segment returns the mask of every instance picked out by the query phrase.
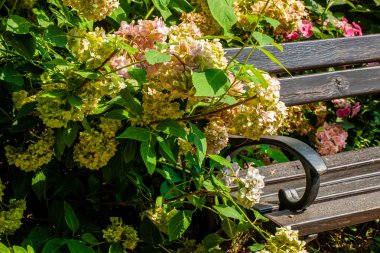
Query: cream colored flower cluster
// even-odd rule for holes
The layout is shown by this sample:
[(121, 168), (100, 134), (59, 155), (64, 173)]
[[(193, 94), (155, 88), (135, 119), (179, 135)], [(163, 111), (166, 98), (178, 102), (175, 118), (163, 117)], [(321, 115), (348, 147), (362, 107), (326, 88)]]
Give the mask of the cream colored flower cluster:
[(107, 242), (112, 243), (121, 243), (123, 248), (126, 250), (134, 250), (139, 242), (139, 238), (136, 230), (132, 227), (128, 225), (125, 225), (120, 217), (110, 217), (111, 225), (107, 226), (107, 228), (103, 230), (102, 229), (103, 234), (103, 238), (106, 239)]
[(208, 124), (205, 128), (205, 135), (207, 142), (207, 153), (210, 154), (219, 154), (221, 150), (227, 146), (228, 142), (228, 131), (224, 121), (220, 118), (216, 117), (212, 118), (211, 118), (209, 123)]
[(162, 205), (164, 206), (157, 207), (157, 206), (153, 209), (148, 210), (143, 214), (146, 215), (152, 222), (152, 223), (156, 225), (159, 230), (163, 233), (168, 233), (168, 223), (174, 215), (178, 213), (179, 212), (177, 209), (173, 209), (169, 211), (167, 209), (167, 205)]
[(86, 29), (80, 28), (75, 28), (70, 30), (68, 34), (68, 47), (70, 51), (80, 62), (85, 63), (88, 69), (94, 69), (98, 67), (113, 53), (114, 49), (111, 45), (114, 40), (111, 36), (107, 36), (103, 28), (96, 27), (94, 31), (90, 32), (87, 32)]
[(24, 104), (35, 101), (35, 96), (28, 96), (28, 92), (24, 90), (19, 90), (21, 91), (14, 92), (12, 95), (12, 100), (14, 104), (15, 109), (20, 110)]
[(89, 20), (97, 21), (102, 20), (112, 13), (112, 11), (119, 7), (119, 1), (117, 0), (62, 0), (62, 1), (65, 6), (69, 6), (76, 10), (80, 16)]
[(207, 1), (203, 0), (191, 0), (191, 5), (195, 6), (195, 10), (193, 12), (187, 13), (183, 13), (181, 17), (181, 21), (184, 23), (193, 23), (197, 26), (198, 26), (202, 33), (208, 35), (218, 35), (222, 33), (222, 30), (220, 26), (217, 22), (212, 16), (211, 12), (208, 6)]
[(235, 13), (238, 19), (237, 23), (237, 27), (245, 31), (249, 31), (254, 27), (249, 21), (249, 16), (254, 15), (258, 16), (262, 12), (263, 15), (277, 20), (280, 22), (279, 26), (273, 31), (277, 34), (283, 34), (299, 30), (299, 24), (303, 20), (308, 18), (308, 14), (306, 10), (305, 6), (303, 2), (299, 0), (269, 0), (269, 2), (266, 0), (235, 0), (234, 5)]
[(271, 77), (267, 74), (262, 74), (267, 83), (267, 87), (261, 84), (252, 82), (247, 83), (247, 93), (250, 100), (235, 108), (231, 113), (233, 115), (225, 115), (225, 117), (232, 117), (232, 124), (230, 127), (230, 133), (242, 135), (254, 139), (259, 139), (261, 136), (275, 134), (281, 126), (287, 115), (286, 108), (283, 102), (279, 101), (280, 95), (280, 84), (277, 78)]
[[(305, 135), (314, 134), (317, 128), (318, 128), (324, 124), (327, 113), (327, 109), (325, 105), (317, 103), (310, 104), (298, 106), (294, 106), (288, 107), (288, 116), (280, 130), (290, 133), (294, 133), (302, 136)], [(315, 118), (312, 124), (307, 120), (305, 114), (307, 113), (313, 114)]]
[(37, 136), (37, 141), (34, 141), (28, 145), (25, 151), (22, 147), (14, 147), (9, 145), (5, 146), (5, 155), (9, 164), (14, 165), (22, 170), (26, 171), (26, 172), (38, 170), (42, 165), (48, 164), (51, 160), (54, 154), (54, 145), (55, 141), (53, 129), (48, 129), (39, 136)]
[(101, 132), (94, 129), (87, 130), (80, 132), (79, 137), (79, 142), (74, 146), (73, 159), (77, 162), (82, 166), (92, 170), (97, 170), (106, 165), (109, 161), (115, 154), (117, 150), (118, 141), (114, 138), (117, 130), (121, 126), (121, 122), (117, 120), (103, 119), (102, 117), (100, 126)]
[(7, 207), (8, 210), (4, 210), (0, 211), (0, 236), (5, 235), (13, 235), (16, 230), (19, 229), (22, 223), (21, 220), (23, 217), (24, 212), (26, 209), (26, 204), (25, 200), (11, 200), (9, 204)]
[[(81, 121), (84, 117), (84, 113), (77, 107), (68, 105), (67, 97), (66, 99), (61, 96), (55, 96), (43, 95), (51, 91), (57, 90), (57, 84), (49, 84), (45, 85), (44, 89), (37, 94), (36, 97), (37, 104), (36, 109), (39, 114), (40, 119), (42, 120), (45, 125), (51, 128), (55, 128), (66, 127), (69, 121)], [(69, 90), (69, 86), (63, 83), (58, 86), (63, 90)]]
[(284, 227), (280, 227), (282, 228), (276, 228), (277, 231), (276, 231), (275, 235), (271, 235), (267, 242), (265, 249), (260, 251), (260, 253), (271, 253), (275, 252), (280, 253), (307, 253), (307, 252), (304, 247), (306, 243), (304, 241), (300, 241), (298, 238), (298, 231), (292, 230), (290, 228)]
[(236, 201), (240, 204), (246, 208), (251, 208), (255, 204), (259, 202), (261, 193), (264, 186), (264, 177), (260, 175), (259, 170), (256, 168), (249, 166), (246, 171), (245, 176), (242, 176), (242, 171), (238, 163), (233, 162), (235, 163), (231, 163), (232, 169), (228, 168), (224, 168), (222, 171), (223, 175), (222, 175), (221, 179), (225, 184), (228, 187), (238, 186), (238, 192), (236, 196)]

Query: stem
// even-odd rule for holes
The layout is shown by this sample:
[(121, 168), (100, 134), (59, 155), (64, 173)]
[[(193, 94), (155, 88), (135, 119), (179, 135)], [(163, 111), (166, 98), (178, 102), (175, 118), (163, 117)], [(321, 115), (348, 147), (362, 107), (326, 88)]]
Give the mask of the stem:
[(144, 20), (147, 20), (149, 17), (153, 12), (155, 8), (154, 4), (151, 9), (149, 11), (144, 18)]
[[(208, 116), (221, 112), (226, 110), (231, 109), (235, 107), (245, 103), (256, 98), (257, 98), (257, 96), (253, 96), (246, 99), (232, 105), (227, 106), (213, 111), (202, 114), (189, 117), (181, 118), (182, 119), (177, 119), (177, 121), (186, 121), (203, 119)], [(151, 122), (154, 123), (159, 123), (157, 122)]]
[(13, 14), (13, 12), (15, 9), (17, 5), (19, 0), (16, 0), (12, 7), (11, 12), (10, 10), (9, 16)]
[(3, 0), (0, 4), (0, 10), (2, 8), (6, 1), (7, 0)]
[(0, 107), (0, 111), (5, 115), (11, 120), (12, 120), (12, 117), (4, 110)]

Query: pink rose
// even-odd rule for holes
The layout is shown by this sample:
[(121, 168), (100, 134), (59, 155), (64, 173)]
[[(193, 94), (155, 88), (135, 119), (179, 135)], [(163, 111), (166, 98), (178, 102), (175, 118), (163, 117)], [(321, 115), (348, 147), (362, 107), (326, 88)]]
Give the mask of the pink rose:
[(305, 38), (309, 38), (313, 35), (312, 28), (312, 24), (311, 22), (306, 20), (302, 20), (301, 24), (300, 25), (300, 32)]
[(352, 26), (353, 25), (355, 29), (354, 28), (356, 36), (362, 36), (363, 34), (362, 35), (362, 30), (360, 26), (354, 22), (352, 22)]
[(351, 109), (347, 107), (346, 108), (342, 108), (337, 110), (336, 113), (336, 115), (340, 118), (344, 118), (350, 115), (351, 113)]
[(359, 112), (361, 108), (361, 106), (359, 102), (356, 102), (351, 108), (351, 117), (352, 117), (356, 116)]
[(288, 33), (285, 34), (285, 38), (289, 40), (294, 40), (298, 38), (299, 38), (299, 34), (297, 32), (293, 31), (294, 32)]

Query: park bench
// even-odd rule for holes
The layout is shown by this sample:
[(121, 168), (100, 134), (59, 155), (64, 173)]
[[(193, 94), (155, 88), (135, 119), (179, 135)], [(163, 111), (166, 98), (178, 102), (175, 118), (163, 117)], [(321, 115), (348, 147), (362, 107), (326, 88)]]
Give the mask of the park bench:
[[(380, 218), (380, 147), (370, 147), (352, 151), (348, 151), (322, 157), (306, 144), (293, 138), (280, 136), (270, 136), (264, 137), (259, 141), (253, 141), (247, 138), (239, 136), (230, 136), (231, 147), (228, 152), (232, 157), (245, 147), (262, 143), (271, 144), (281, 147), (291, 154), (297, 156), (300, 160), (283, 163), (274, 164), (259, 168), (265, 177), (266, 185), (259, 204), (254, 207), (268, 218), (269, 222), (265, 223), (268, 229), (273, 231), (276, 226), (287, 226), (299, 231), (299, 235), (308, 240), (315, 237), (319, 232), (325, 231), (366, 222)], [(288, 106), (361, 95), (380, 94), (380, 66), (366, 67), (364, 63), (380, 62), (380, 34), (355, 37), (286, 43), (282, 44), (283, 53), (273, 46), (265, 46), (264, 49), (270, 52), (292, 73), (299, 73), (303, 70), (322, 69), (347, 65), (364, 66), (360, 68), (353, 68), (336, 71), (311, 74), (294, 75), (290, 77), (279, 78), (281, 83), (281, 100)], [(259, 50), (255, 50), (248, 63), (253, 64), (256, 68), (265, 70), (272, 74), (285, 73), (284, 69), (269, 59)], [(251, 48), (246, 47), (235, 60), (243, 63)], [(225, 49), (227, 57), (232, 58), (239, 49)]]

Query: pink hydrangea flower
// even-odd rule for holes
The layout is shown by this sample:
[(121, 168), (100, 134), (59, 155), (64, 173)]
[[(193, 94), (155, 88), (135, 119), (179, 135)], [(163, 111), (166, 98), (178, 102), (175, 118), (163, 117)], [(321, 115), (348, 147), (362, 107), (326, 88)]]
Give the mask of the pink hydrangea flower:
[(341, 151), (346, 145), (346, 140), (348, 136), (348, 134), (340, 125), (334, 124), (325, 124), (324, 126), (317, 131), (316, 135), (317, 139), (316, 144), (318, 151), (321, 155), (328, 155), (335, 154)]
[(299, 38), (299, 34), (296, 32), (294, 31), (290, 33), (286, 33), (284, 37), (289, 40), (294, 40), (298, 38)]
[(302, 20), (300, 24), (300, 33), (304, 36), (302, 37), (309, 38), (313, 35), (312, 28), (312, 24), (311, 22), (306, 20)]

